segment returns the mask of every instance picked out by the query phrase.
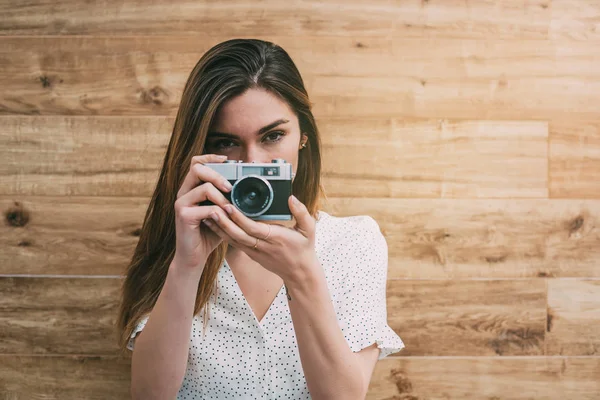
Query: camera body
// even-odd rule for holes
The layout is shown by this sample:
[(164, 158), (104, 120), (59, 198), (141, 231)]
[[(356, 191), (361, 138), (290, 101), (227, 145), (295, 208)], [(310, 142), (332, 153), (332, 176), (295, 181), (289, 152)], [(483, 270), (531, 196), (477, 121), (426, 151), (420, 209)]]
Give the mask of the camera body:
[[(216, 171), (231, 183), (233, 187), (230, 192), (222, 192), (229, 202), (241, 212), (250, 219), (267, 221), (280, 220), (291, 220), (292, 216), (288, 204), (288, 199), (292, 192), (292, 186), (293, 172), (291, 164), (282, 159), (274, 159), (269, 163), (244, 163), (243, 161), (227, 160), (223, 163), (209, 163), (203, 164)], [(209, 199), (198, 205), (214, 205)]]

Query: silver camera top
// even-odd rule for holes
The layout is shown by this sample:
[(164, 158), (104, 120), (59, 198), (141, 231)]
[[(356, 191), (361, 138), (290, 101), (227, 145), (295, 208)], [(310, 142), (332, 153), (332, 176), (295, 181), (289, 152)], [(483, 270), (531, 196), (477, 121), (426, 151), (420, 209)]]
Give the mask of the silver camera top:
[(259, 163), (254, 161), (249, 163), (245, 163), (241, 160), (227, 160), (222, 163), (211, 163), (206, 165), (221, 174), (226, 180), (237, 180), (249, 175), (264, 177), (269, 180), (291, 180), (293, 177), (292, 165), (283, 159), (274, 159), (269, 163)]
[[(271, 163), (287, 163), (286, 160), (279, 158), (277, 159), (272, 159)], [(227, 160), (223, 163), (243, 163), (243, 161), (241, 160)], [(257, 162), (256, 161), (253, 161), (249, 164), (253, 164)]]

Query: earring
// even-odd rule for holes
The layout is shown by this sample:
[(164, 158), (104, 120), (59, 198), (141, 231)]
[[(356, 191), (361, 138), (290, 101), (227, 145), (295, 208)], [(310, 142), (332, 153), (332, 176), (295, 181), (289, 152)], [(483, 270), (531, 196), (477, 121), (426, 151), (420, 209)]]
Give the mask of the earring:
[(303, 143), (301, 147), (304, 148), (306, 148), (306, 143)]

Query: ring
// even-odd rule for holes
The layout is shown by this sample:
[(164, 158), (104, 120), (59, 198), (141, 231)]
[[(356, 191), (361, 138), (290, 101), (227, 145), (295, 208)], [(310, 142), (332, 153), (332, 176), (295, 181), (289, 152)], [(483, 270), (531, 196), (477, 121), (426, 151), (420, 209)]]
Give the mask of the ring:
[(259, 242), (261, 240), (257, 238), (256, 241), (255, 245), (253, 247), (254, 250), (256, 250)]
[(271, 231), (271, 227), (269, 224), (268, 227), (269, 231), (266, 237), (261, 240), (267, 241), (266, 240), (270, 237)]

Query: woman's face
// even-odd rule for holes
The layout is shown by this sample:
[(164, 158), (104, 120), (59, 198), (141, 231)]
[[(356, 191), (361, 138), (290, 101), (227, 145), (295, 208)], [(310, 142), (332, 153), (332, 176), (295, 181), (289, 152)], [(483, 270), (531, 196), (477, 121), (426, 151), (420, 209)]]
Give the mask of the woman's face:
[(294, 174), (296, 171), (299, 151), (301, 144), (306, 142), (307, 136), (301, 134), (297, 117), (288, 104), (264, 89), (252, 88), (222, 104), (217, 113), (209, 130), (205, 146), (205, 153), (225, 155), (231, 160), (241, 160), (245, 162), (259, 162), (270, 163), (272, 159), (281, 158), (292, 164)]

